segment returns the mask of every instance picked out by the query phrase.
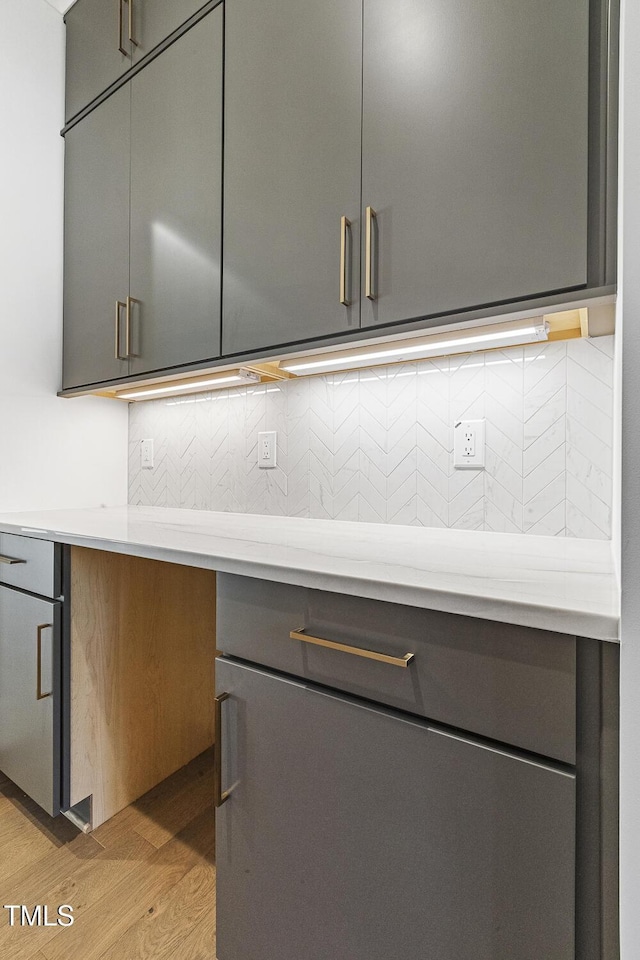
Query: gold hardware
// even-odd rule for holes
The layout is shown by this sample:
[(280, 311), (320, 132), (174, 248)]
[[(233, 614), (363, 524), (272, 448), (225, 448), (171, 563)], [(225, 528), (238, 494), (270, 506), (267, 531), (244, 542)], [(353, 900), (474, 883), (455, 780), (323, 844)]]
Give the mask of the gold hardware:
[(133, 26), (134, 12), (133, 8), (134, 0), (125, 0), (128, 4), (128, 37), (130, 42), (135, 46), (139, 46), (139, 45), (133, 34)]
[(137, 356), (131, 352), (131, 304), (140, 304), (141, 301), (127, 295), (126, 303), (125, 324), (125, 358), (131, 358)]
[(0, 563), (10, 565), (26, 563), (27, 561), (24, 559), (20, 559), (7, 556), (3, 555), (0, 555)]
[(129, 52), (123, 47), (122, 35), (123, 29), (123, 4), (127, 0), (118, 0), (118, 50), (125, 56), (129, 56)]
[(368, 299), (373, 300), (377, 299), (377, 292), (374, 288), (373, 277), (373, 222), (377, 220), (377, 215), (371, 206), (367, 206), (365, 213), (365, 294)]
[(116, 300), (115, 313), (115, 359), (120, 360), (127, 359), (127, 356), (120, 353), (120, 341), (121, 337), (120, 324), (120, 312), (122, 308), (126, 308), (126, 303), (122, 301)]
[(392, 665), (406, 668), (416, 656), (412, 653), (408, 653), (402, 657), (396, 657), (320, 638), (309, 635), (304, 632), (304, 626), (295, 631), (290, 631), (290, 639), (300, 640), (304, 642), (321, 646), (357, 656), (375, 660)]
[(340, 222), (340, 229), (341, 233), (340, 238), (340, 303), (345, 306), (351, 306), (351, 301), (347, 296), (347, 236), (347, 232), (351, 227), (351, 222), (346, 216), (342, 216)]
[(222, 745), (221, 741), (222, 727), (222, 703), (231, 696), (225, 692), (215, 697), (214, 701), (215, 705), (215, 731), (214, 754), (214, 807), (218, 808), (227, 800), (230, 795), (231, 791), (222, 792)]
[(37, 685), (36, 698), (38, 701), (52, 696), (53, 691), (46, 693), (42, 693), (42, 667), (41, 663), (42, 643), (42, 632), (46, 629), (53, 628), (53, 623), (45, 623), (37, 626)]

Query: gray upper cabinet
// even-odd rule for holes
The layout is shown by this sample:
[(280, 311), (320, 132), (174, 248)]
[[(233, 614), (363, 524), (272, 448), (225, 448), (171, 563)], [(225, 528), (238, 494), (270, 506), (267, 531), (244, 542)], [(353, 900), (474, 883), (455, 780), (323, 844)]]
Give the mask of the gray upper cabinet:
[(132, 46), (128, 39), (128, 16), (124, 0), (78, 0), (66, 14), (66, 104), (65, 115), (68, 121), (132, 66)]
[(499, 0), (491, 5), (473, 0), (430, 0), (398, 6), (383, 0), (365, 0), (364, 26), (362, 203), (372, 209), (372, 291), (363, 290), (362, 327), (535, 296), (587, 284), (589, 33), (589, 0)]
[(67, 133), (65, 140), (65, 237), (64, 272), (63, 386), (70, 387), (126, 376), (129, 363), (115, 355), (122, 354), (122, 345), (116, 343), (118, 329), (122, 323), (125, 311), (117, 304), (126, 300), (129, 284), (129, 205), (130, 91), (125, 85)]
[[(361, 0), (289, 0), (279, 3), (232, 0), (225, 11), (225, 161), (224, 192), (223, 355), (359, 328), (359, 306), (361, 55)], [(341, 298), (341, 275), (345, 290)], [(339, 302), (352, 299), (352, 306)]]
[(220, 254), (222, 136), (222, 7), (217, 7), (66, 133), (65, 293), (63, 387), (68, 389), (218, 356), (220, 348)]
[(71, 119), (204, 5), (204, 0), (77, 0), (65, 16), (67, 40), (66, 69), (66, 120)]
[(203, 6), (207, 0), (126, 0), (133, 4), (132, 25), (133, 49), (132, 53), (134, 62), (138, 61), (154, 48)]
[(220, 280), (222, 137), (222, 9), (218, 8), (178, 40), (133, 79), (131, 86), (131, 132), (130, 291), (134, 299), (131, 317), (131, 374), (160, 369), (220, 355)]

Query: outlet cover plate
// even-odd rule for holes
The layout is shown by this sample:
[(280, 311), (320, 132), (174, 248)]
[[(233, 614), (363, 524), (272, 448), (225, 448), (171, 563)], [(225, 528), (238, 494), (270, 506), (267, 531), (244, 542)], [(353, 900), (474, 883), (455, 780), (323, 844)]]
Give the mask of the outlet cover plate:
[(454, 469), (485, 469), (485, 419), (479, 420), (459, 420), (454, 423)]

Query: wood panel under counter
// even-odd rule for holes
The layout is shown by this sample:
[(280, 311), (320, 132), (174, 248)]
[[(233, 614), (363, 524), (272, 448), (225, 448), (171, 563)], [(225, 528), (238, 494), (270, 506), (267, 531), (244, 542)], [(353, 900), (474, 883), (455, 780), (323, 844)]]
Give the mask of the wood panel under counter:
[(91, 796), (91, 827), (98, 826), (214, 743), (214, 684), (216, 585), (214, 571), (79, 547), (70, 548), (70, 800), (72, 807)]

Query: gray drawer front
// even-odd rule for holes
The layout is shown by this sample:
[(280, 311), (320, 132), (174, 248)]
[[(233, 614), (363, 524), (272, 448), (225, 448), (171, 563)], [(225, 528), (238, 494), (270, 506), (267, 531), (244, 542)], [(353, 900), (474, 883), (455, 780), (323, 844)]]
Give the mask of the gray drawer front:
[[(576, 638), (538, 630), (226, 574), (218, 574), (217, 646), (221, 651), (484, 736), (569, 763), (575, 763)], [(289, 634), (301, 627), (315, 636), (398, 657), (415, 654), (407, 669), (290, 639)]]
[[(49, 541), (4, 533), (0, 533), (0, 557), (5, 559), (0, 563), (0, 582), (47, 597), (56, 598), (61, 595), (61, 582), (60, 545)], [(7, 560), (17, 560), (22, 562), (14, 563), (4, 562)]]

